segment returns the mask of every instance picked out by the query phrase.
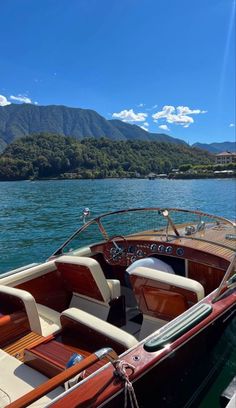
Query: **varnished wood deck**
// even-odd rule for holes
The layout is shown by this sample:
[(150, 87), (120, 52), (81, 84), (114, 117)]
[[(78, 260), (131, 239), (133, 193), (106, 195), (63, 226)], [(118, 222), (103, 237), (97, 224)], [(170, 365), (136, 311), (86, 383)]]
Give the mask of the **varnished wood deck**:
[(24, 357), (24, 350), (29, 347), (35, 346), (45, 340), (45, 338), (33, 332), (30, 332), (24, 336), (7, 346), (3, 348), (4, 351), (15, 357), (21, 361), (23, 361)]

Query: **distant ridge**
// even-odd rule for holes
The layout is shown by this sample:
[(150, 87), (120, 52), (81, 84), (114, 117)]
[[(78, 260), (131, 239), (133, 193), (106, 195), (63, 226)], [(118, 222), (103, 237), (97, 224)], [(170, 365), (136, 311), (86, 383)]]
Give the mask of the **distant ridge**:
[(180, 144), (187, 144), (183, 141), (164, 134), (152, 133), (147, 132), (136, 125), (132, 125), (116, 120), (107, 120), (103, 117), (93, 110), (77, 108), (73, 108), (57, 105), (41, 106), (29, 104), (11, 104), (0, 108), (0, 148), (1, 150), (14, 140), (18, 138), (34, 134), (38, 134), (43, 132), (67, 136), (71, 136), (79, 140), (92, 137), (97, 139), (102, 137), (106, 137), (113, 140), (132, 140), (136, 139), (145, 141), (170, 142)]
[(193, 144), (192, 147), (196, 147), (201, 149), (206, 150), (211, 153), (220, 153), (225, 151), (236, 152), (236, 143), (234, 142), (227, 142), (228, 141), (224, 142), (214, 143), (209, 144), (197, 143)]
[(151, 133), (144, 130), (140, 127), (136, 125), (132, 125), (121, 121), (119, 120), (109, 120), (110, 123), (114, 126), (124, 135), (126, 139), (130, 140), (134, 139), (154, 141), (161, 142), (165, 142), (188, 145), (185, 141), (184, 141), (180, 139), (171, 137), (171, 136), (165, 134), (157, 133)]

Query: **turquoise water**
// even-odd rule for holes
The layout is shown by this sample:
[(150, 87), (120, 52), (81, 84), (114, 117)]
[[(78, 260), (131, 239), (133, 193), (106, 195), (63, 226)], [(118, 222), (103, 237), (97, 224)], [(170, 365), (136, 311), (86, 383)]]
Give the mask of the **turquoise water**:
[(80, 215), (84, 207), (90, 207), (92, 217), (108, 211), (126, 208), (139, 207), (176, 207), (201, 210), (212, 214), (221, 215), (231, 219), (235, 219), (236, 193), (236, 179), (168, 180), (108, 179), (110, 180), (75, 180), (32, 182), (25, 181), (19, 182), (0, 182), (0, 273), (33, 262), (39, 262), (48, 258), (64, 241), (70, 235), (81, 225)]

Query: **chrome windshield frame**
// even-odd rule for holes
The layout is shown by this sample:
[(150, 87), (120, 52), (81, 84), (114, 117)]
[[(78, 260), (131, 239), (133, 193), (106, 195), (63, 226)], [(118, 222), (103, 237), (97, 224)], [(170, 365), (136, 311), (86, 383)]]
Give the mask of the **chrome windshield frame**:
[[(113, 215), (117, 215), (127, 213), (142, 212), (155, 211), (164, 218), (167, 222), (166, 229), (170, 223), (174, 232), (174, 236), (168, 233), (168, 236), (174, 238), (181, 237), (178, 230), (175, 225), (171, 217), (171, 213), (174, 212), (185, 213), (199, 216), (200, 218), (205, 217), (221, 222), (229, 224), (234, 228), (236, 228), (236, 224), (232, 221), (223, 217), (206, 213), (198, 210), (191, 210), (175, 208), (151, 207), (146, 208), (138, 208), (119, 210), (106, 213), (92, 219), (84, 224), (73, 233), (55, 252), (51, 255), (49, 259), (52, 259), (62, 254), (64, 249), (71, 241), (85, 230), (89, 228), (93, 224), (97, 224), (98, 227), (104, 240), (107, 241), (111, 238), (105, 228), (102, 222), (103, 219)], [(184, 238), (190, 239), (205, 240), (196, 237), (184, 235)], [(212, 241), (212, 244), (221, 245), (220, 243)], [(168, 214), (168, 217), (165, 216), (167, 210)]]

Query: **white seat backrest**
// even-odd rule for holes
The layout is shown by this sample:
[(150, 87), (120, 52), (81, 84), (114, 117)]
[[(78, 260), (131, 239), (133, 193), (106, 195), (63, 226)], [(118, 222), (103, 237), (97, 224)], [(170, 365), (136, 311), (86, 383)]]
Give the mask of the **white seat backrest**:
[(129, 274), (135, 276), (156, 281), (170, 284), (172, 286), (181, 288), (186, 289), (196, 294), (198, 301), (204, 298), (204, 289), (202, 285), (198, 282), (189, 278), (167, 273), (165, 272), (143, 267), (138, 267)]
[(63, 323), (63, 318), (68, 318), (89, 329), (89, 331), (93, 331), (109, 339), (118, 343), (126, 349), (128, 349), (136, 345), (138, 341), (134, 336), (115, 326), (82, 310), (75, 308), (69, 308), (61, 313), (61, 318)]
[(24, 290), (6, 286), (2, 285), (0, 285), (0, 296), (1, 298), (1, 293), (6, 295), (15, 297), (19, 299), (23, 302), (28, 318), (30, 326), (31, 331), (33, 331), (39, 334), (42, 334), (41, 328), (40, 321), (36, 304), (34, 297), (28, 292)]
[[(90, 293), (83, 293), (83, 283), (85, 279), (91, 283), (91, 288), (96, 285), (98, 292), (100, 292), (100, 300), (108, 303), (111, 299), (111, 293), (109, 285), (101, 268), (98, 262), (92, 258), (86, 257), (69, 256), (65, 255), (58, 258), (55, 262), (58, 270), (66, 273), (70, 271), (70, 269), (74, 271), (74, 277), (76, 272), (78, 284), (79, 285), (81, 279), (81, 293), (89, 297), (90, 297)], [(65, 276), (65, 279), (70, 279), (69, 276)], [(91, 292), (91, 297), (94, 295)], [(76, 293), (80, 293), (79, 291)]]

